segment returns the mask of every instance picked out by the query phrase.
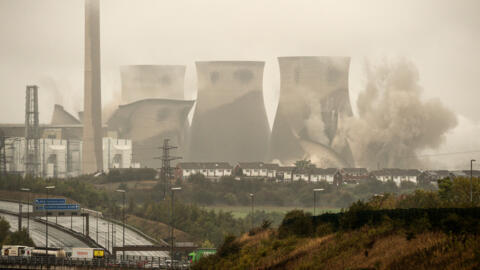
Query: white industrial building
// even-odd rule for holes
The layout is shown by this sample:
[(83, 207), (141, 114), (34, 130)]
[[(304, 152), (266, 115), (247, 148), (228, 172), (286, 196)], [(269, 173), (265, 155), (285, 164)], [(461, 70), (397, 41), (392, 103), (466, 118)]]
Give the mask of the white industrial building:
[[(38, 150), (39, 160), (37, 165), (38, 171), (38, 175), (47, 178), (59, 178), (74, 177), (81, 174), (82, 154), (82, 142), (79, 140), (66, 140), (51, 138), (43, 138), (38, 140)], [(119, 139), (107, 137), (103, 139), (103, 159), (104, 167), (106, 171), (110, 168), (127, 168), (131, 167), (132, 155), (132, 145), (131, 140)], [(25, 174), (25, 138), (19, 137), (7, 139), (6, 143), (7, 169), (9, 173)]]

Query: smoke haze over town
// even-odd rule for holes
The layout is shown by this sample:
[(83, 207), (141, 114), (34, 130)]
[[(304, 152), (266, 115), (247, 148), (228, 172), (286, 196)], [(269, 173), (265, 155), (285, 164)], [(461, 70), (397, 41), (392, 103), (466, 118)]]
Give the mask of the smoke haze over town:
[[(153, 1), (101, 0), (101, 45), (103, 123), (107, 120), (120, 103), (121, 90), (120, 65), (186, 65), (185, 100), (197, 99), (197, 76), (195, 62), (219, 60), (264, 61), (263, 94), (268, 124), (272, 129), (280, 97), (280, 76), (277, 56), (351, 56), (348, 84), (353, 117), (344, 123), (350, 123), (350, 128), (339, 128), (351, 141), (351, 147), (358, 166), (376, 167), (379, 161), (386, 162), (378, 166), (428, 168), (466, 168), (471, 157), (480, 159), (480, 152), (464, 154), (451, 154), (480, 150), (480, 119), (477, 102), (480, 98), (479, 84), (480, 38), (477, 33), (480, 26), (478, 1), (264, 1)], [(40, 122), (48, 123), (52, 116), (53, 105), (58, 103), (75, 116), (83, 107), (83, 48), (84, 22), (83, 1), (34, 0), (0, 0), (0, 102), (2, 123), (24, 123), (25, 84), (37, 84), (40, 90), (39, 99)], [(322, 127), (309, 128), (310, 136), (325, 140)], [(383, 132), (380, 121), (399, 123), (393, 128)], [(401, 110), (409, 107), (410, 118)], [(395, 103), (403, 108), (395, 110)], [(188, 118), (192, 121), (193, 109)], [(313, 110), (319, 108), (311, 104)]]

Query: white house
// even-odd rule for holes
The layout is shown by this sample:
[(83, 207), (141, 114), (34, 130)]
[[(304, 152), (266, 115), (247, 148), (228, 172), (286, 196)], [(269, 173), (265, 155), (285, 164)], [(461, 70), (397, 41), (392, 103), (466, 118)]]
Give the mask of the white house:
[(325, 181), (329, 183), (333, 183), (335, 174), (336, 174), (338, 170), (335, 168), (325, 168), (327, 169), (319, 168), (313, 168), (310, 174), (310, 182), (318, 182)]
[(277, 181), (282, 182), (288, 182), (292, 181), (293, 173), (293, 172), (295, 169), (295, 167), (285, 167), (279, 166), (276, 173), (276, 177)]
[(250, 177), (276, 178), (275, 177), (279, 166), (280, 165), (272, 163), (256, 162), (239, 162), (237, 169), (241, 169), (243, 174), (243, 176)]
[(197, 174), (201, 174), (208, 178), (217, 179), (223, 176), (231, 176), (233, 167), (229, 163), (225, 162), (182, 162), (177, 164), (176, 169), (177, 167), (177, 176), (185, 179), (192, 175)]
[(381, 169), (383, 170), (373, 171), (371, 174), (374, 176), (380, 181), (386, 182), (387, 181), (393, 181), (398, 186), (400, 186), (401, 182), (407, 181), (410, 182), (417, 183), (418, 179), (416, 179), (420, 176), (421, 172), (419, 170), (413, 169)]

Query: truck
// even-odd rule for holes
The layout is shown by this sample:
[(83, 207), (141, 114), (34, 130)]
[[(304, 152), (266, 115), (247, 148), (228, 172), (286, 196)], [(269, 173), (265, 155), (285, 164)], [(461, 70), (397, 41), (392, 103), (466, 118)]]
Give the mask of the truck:
[(18, 245), (4, 245), (3, 247), (2, 245), (1, 254), (3, 256), (31, 256), (32, 254), (32, 250), (35, 248), (31, 247)]
[(203, 257), (209, 256), (215, 254), (216, 254), (216, 249), (212, 248), (202, 248), (198, 249), (193, 252), (189, 253), (189, 254), (188, 258), (190, 263), (192, 263), (192, 264), (197, 262)]
[(105, 257), (105, 253), (104, 249), (98, 248), (72, 248), (72, 253), (71, 257), (74, 258), (86, 259), (103, 258)]

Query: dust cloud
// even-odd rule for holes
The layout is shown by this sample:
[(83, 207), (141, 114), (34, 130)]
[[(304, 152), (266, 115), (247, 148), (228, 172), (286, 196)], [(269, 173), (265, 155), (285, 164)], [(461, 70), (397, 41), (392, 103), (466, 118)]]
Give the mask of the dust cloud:
[(437, 149), (445, 140), (447, 131), (457, 127), (457, 118), (455, 114), (444, 106), (438, 99), (423, 101), (421, 95), (423, 90), (419, 83), (419, 74), (417, 68), (407, 59), (384, 60), (377, 66), (366, 65), (366, 89), (359, 94), (357, 101), (358, 116), (349, 120), (349, 124), (345, 125), (357, 166), (371, 168), (421, 168), (422, 162), (415, 155), (426, 149)]

